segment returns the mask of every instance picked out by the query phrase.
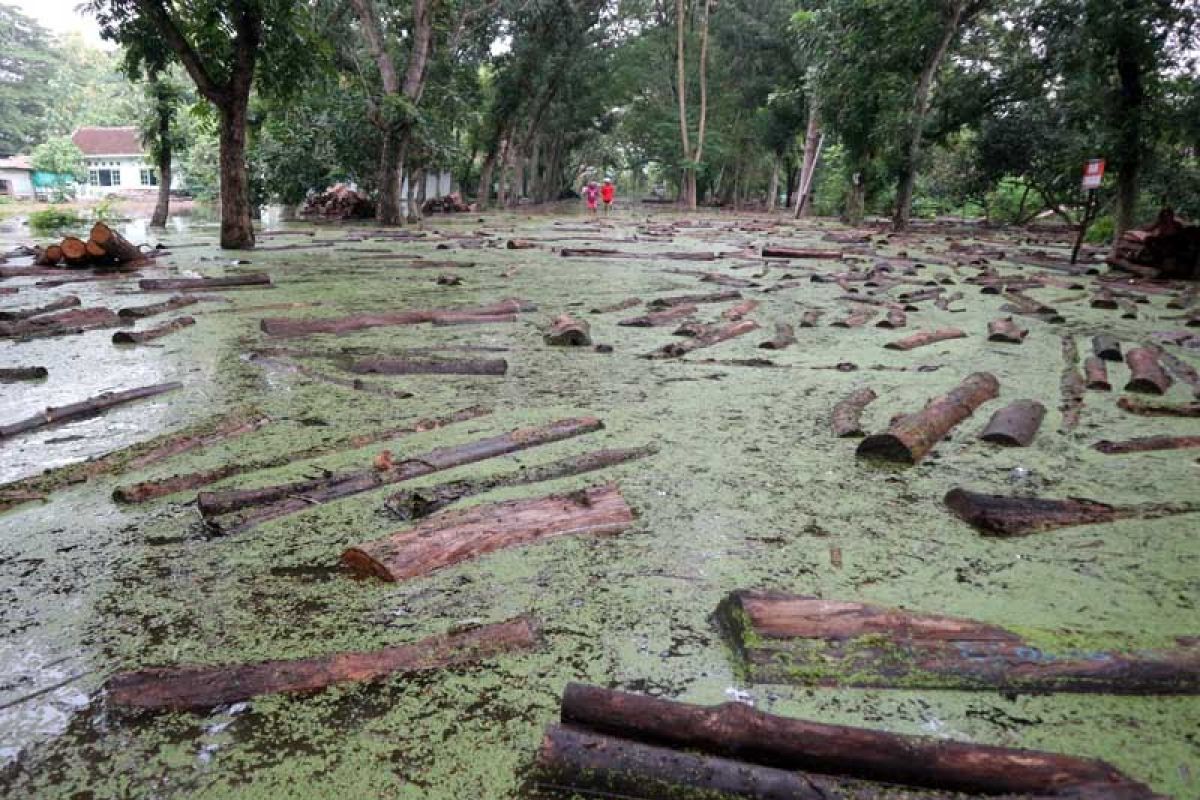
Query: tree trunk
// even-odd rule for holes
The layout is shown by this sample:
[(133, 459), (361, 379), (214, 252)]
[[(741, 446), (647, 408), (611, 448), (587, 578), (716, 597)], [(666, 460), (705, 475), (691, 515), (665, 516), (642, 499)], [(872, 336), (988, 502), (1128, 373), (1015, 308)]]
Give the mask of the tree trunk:
[(1119, 126), (1115, 152), (1117, 172), (1117, 188), (1114, 243), (1120, 240), (1121, 235), (1135, 226), (1138, 188), (1142, 158), (1141, 121), (1144, 93), (1142, 69), (1138, 62), (1133, 43), (1129, 41), (1143, 23), (1136, 21), (1123, 21), (1131, 29), (1123, 32), (1117, 50), (1117, 69), (1120, 80), (1120, 94), (1114, 110)]
[(220, 107), (220, 123), (219, 140), (221, 227), (220, 246), (226, 249), (248, 249), (254, 247), (255, 240), (253, 228), (249, 181), (245, 157), (247, 110), (250, 89), (247, 84), (245, 96), (232, 98), (227, 105)]
[(944, 25), (941, 39), (924, 65), (917, 84), (910, 121), (909, 139), (901, 168), (892, 228), (898, 231), (906, 229), (909, 222), (924, 124), (929, 108), (929, 101), (934, 77), (960, 26), (964, 12), (965, 0), (960, 0), (951, 4), (949, 16)]
[(477, 194), (477, 201), (480, 211), (490, 207), (494, 170), (497, 159), (497, 148), (490, 148), (485, 158), (481, 169)]
[(769, 185), (766, 210), (772, 214), (776, 209), (777, 203), (777, 197), (779, 186), (779, 180), (781, 168), (781, 158), (777, 156), (772, 160), (772, 168)]
[(385, 130), (381, 147), (378, 180), (378, 194), (376, 218), (381, 225), (399, 225), (403, 222), (400, 205), (401, 170), (400, 151), (400, 143), (395, 132)]
[(699, 66), (699, 76), (700, 106), (698, 124), (696, 149), (691, 159), (693, 166), (690, 172), (689, 183), (689, 208), (695, 211), (699, 199), (697, 195), (697, 174), (702, 160), (705, 140), (707, 117), (707, 60), (709, 39), (711, 0), (705, 0), (701, 31), (701, 48)]
[[(811, 205), (810, 196), (814, 182), (809, 177), (816, 164), (817, 148), (820, 137), (820, 117), (818, 104), (814, 99), (810, 99), (810, 105), (805, 137), (804, 150), (800, 173), (798, 180), (801, 193), (797, 200), (795, 218), (811, 215)], [(807, 183), (808, 193), (804, 192), (804, 187)]]
[(695, 209), (695, 180), (694, 169), (687, 165), (691, 160), (691, 150), (687, 116), (687, 93), (685, 61), (685, 0), (675, 0), (676, 30), (676, 73), (678, 108), (682, 153), (684, 164), (680, 188), (682, 199), (691, 209)]
[(865, 213), (865, 193), (866, 189), (862, 174), (856, 172), (852, 177), (847, 193), (844, 216), (846, 224), (857, 228), (862, 224)]
[(172, 149), (170, 130), (172, 111), (170, 98), (160, 88), (157, 99), (157, 146), (159, 181), (157, 201), (150, 223), (151, 227), (165, 227), (169, 213)]

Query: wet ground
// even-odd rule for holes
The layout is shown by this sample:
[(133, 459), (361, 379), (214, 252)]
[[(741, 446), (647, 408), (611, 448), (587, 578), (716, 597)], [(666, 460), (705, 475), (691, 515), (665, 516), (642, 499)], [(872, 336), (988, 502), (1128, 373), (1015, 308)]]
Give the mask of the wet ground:
[[(779, 714), (1101, 757), (1173, 797), (1200, 797), (1200, 699), (747, 686), (709, 615), (734, 588), (769, 588), (954, 615), (1136, 648), (1199, 632), (1200, 514), (1072, 528), (1018, 539), (986, 539), (945, 511), (940, 498), (951, 486), (1125, 503), (1200, 500), (1195, 449), (1108, 457), (1090, 448), (1097, 439), (1200, 432), (1197, 420), (1135, 417), (1116, 408), (1114, 393), (1088, 392), (1079, 428), (1059, 434), (1060, 334), (1075, 334), (1085, 356), (1091, 334), (1107, 331), (1130, 343), (1184, 327), (1162, 295), (1139, 307), (1137, 320), (1088, 306), (1088, 293), (1053, 286), (1027, 293), (1060, 309), (1065, 324), (1017, 317), (1031, 332), (1022, 345), (988, 343), (985, 329), (1005, 300), (962, 281), (979, 270), (948, 242), (1064, 252), (1062, 242), (1024, 244), (1030, 236), (923, 228), (903, 239), (839, 245), (823, 238), (842, 227), (822, 220), (755, 231), (750, 217), (703, 215), (668, 239), (638, 233), (647, 215), (629, 211), (601, 225), (575, 216), (464, 216), (426, 220), (420, 240), (376, 239), (369, 226), (280, 226), (316, 236), (264, 236), (253, 254), (221, 252), (212, 226), (196, 225), (160, 237), (176, 248), (143, 276), (271, 274), (275, 288), (234, 290), (188, 309), (197, 325), (150, 345), (115, 347), (110, 330), (0, 345), (0, 366), (43, 364), (51, 376), (39, 383), (0, 384), (0, 423), (105, 391), (178, 379), (180, 391), (0, 443), (0, 483), (106, 453), (250, 405), (274, 420), (256, 433), (135, 471), (97, 478), (0, 514), (0, 795), (13, 798), (522, 797), (541, 734), (567, 681), (586, 681), (709, 704), (739, 698)], [(253, 487), (368, 463), (384, 447), (401, 457), (568, 416), (597, 415), (604, 431), (421, 479), (416, 486), (497, 473), (602, 447), (658, 446), (657, 455), (590, 475), (494, 492), (466, 503), (540, 495), (615, 480), (640, 517), (630, 532), (607, 538), (569, 537), (498, 553), (397, 585), (354, 578), (336, 566), (344, 548), (404, 527), (381, 508), (386, 490), (324, 505), (235, 536), (211, 537), (202, 527), (190, 492), (128, 507), (109, 499), (116, 485), (290, 452), (478, 404), (495, 413), (449, 427), (227, 480), (219, 487)], [(204, 713), (129, 714), (107, 707), (100, 687), (112, 673), (151, 664), (232, 663), (379, 647), (529, 611), (542, 622), (545, 646), (468, 667), (340, 687), (304, 697), (270, 696)], [(980, 369), (995, 373), (1002, 390), (918, 466), (893, 470), (856, 461), (855, 440), (833, 438), (828, 425), (832, 405), (855, 388), (871, 385), (881, 397), (863, 415), (872, 432)], [(666, 328), (621, 328), (616, 321), (643, 312), (587, 313), (622, 300), (720, 290), (679, 268), (753, 279), (761, 330), (673, 361), (638, 358), (677, 338)], [(923, 302), (904, 331), (829, 326), (851, 308), (837, 284), (807, 282), (811, 274), (844, 271), (902, 251), (965, 264), (929, 264), (923, 274), (949, 277), (966, 296), (943, 311)], [(460, 358), (464, 348), (504, 348), (508, 375), (371, 377), (370, 383), (413, 393), (402, 401), (264, 367), (247, 356), (280, 345), (306, 352), (297, 363), (343, 378), (330, 351), (378, 354), (433, 347)], [(278, 341), (259, 332), (260, 319), (484, 304), (511, 296), (539, 305), (516, 323), (444, 327), (416, 325)], [(168, 298), (139, 292), (134, 278), (37, 289), (33, 277), (0, 281), (21, 291), (0, 298), (1, 308), (24, 308), (67, 294), (114, 309)], [(1003, 449), (975, 439), (992, 411), (1019, 397), (1040, 400), (1049, 413), (1032, 447)], [(545, 346), (541, 327), (562, 311), (584, 316), (611, 353)], [(575, 246), (725, 253), (719, 261), (562, 258), (555, 249)], [(764, 242), (845, 250), (850, 259), (764, 263), (741, 252)], [(881, 346), (911, 330), (949, 325), (970, 335), (905, 353)], [(798, 344), (779, 352), (758, 349), (778, 321), (793, 323), (810, 308), (826, 310), (817, 328), (797, 328)], [(35, 238), (9, 220), (0, 249)], [(412, 259), (459, 261), (459, 267), (410, 269)], [(1168, 345), (1169, 351), (1200, 367), (1200, 351)], [(536, 249), (504, 250), (510, 236), (535, 240)], [(700, 319), (717, 320), (722, 304), (700, 306)], [(1191, 390), (1178, 382), (1166, 399), (1185, 401)], [(1128, 372), (1114, 363), (1109, 374), (1119, 389)], [(461, 275), (461, 286), (438, 285), (442, 273)], [(246, 310), (279, 303), (307, 304), (288, 310)], [(765, 292), (789, 274), (793, 287)], [(737, 363), (767, 356), (775, 366)], [(655, 213), (655, 226), (682, 219)]]

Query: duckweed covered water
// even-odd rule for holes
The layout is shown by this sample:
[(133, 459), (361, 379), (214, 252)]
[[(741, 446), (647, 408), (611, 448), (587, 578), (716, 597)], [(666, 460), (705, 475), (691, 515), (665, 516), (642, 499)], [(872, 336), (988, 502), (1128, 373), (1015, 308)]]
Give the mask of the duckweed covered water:
[[(215, 247), (215, 229), (200, 227), (167, 240), (204, 245), (178, 249), (146, 275), (272, 273), (277, 288), (240, 290), (189, 309), (198, 325), (148, 346), (116, 348), (109, 330), (0, 346), (0, 363), (49, 366), (47, 382), (0, 385), (0, 421), (108, 390), (180, 379), (184, 390), (1, 443), (0, 482), (99, 455), (249, 404), (276, 420), (254, 434), (129, 473), (95, 479), (0, 515), (0, 794), (6, 797), (401, 798), (522, 798), (540, 736), (567, 681), (585, 681), (708, 704), (743, 698), (774, 712), (834, 722), (1101, 757), (1161, 791), (1181, 798), (1200, 795), (1200, 699), (1068, 695), (1007, 697), (988, 692), (825, 689), (748, 685), (710, 616), (723, 596), (735, 588), (769, 588), (975, 618), (1037, 633), (1046, 648), (1163, 646), (1197, 630), (1200, 516), (1193, 515), (1074, 528), (1013, 540), (983, 538), (945, 511), (940, 499), (949, 487), (1087, 497), (1117, 503), (1200, 499), (1194, 451), (1104, 457), (1088, 446), (1097, 439), (1196, 431), (1196, 421), (1133, 417), (1115, 408), (1115, 394), (1089, 392), (1079, 429), (1059, 435), (1060, 334), (1112, 333), (1131, 343), (1179, 325), (1158, 296), (1131, 321), (1053, 288), (1029, 292), (1065, 314), (1064, 326), (1018, 317), (1032, 332), (1021, 346), (987, 343), (985, 329), (1004, 301), (964, 283), (963, 313), (943, 312), (924, 302), (908, 328), (959, 326), (971, 336), (902, 354), (881, 347), (906, 332), (828, 327), (847, 310), (836, 284), (810, 284), (769, 294), (750, 288), (763, 330), (671, 362), (638, 358), (673, 339), (670, 330), (617, 327), (637, 310), (592, 316), (587, 310), (624, 299), (712, 291), (714, 286), (667, 270), (683, 266), (745, 277), (760, 270), (735, 257), (699, 264), (637, 259), (565, 259), (550, 250), (475, 249), (442, 235), (416, 243), (365, 241), (349, 227), (320, 226), (314, 238), (334, 247), (230, 255)], [(607, 427), (598, 433), (429, 476), (405, 488), (500, 473), (602, 447), (658, 446), (658, 454), (595, 474), (490, 492), (466, 504), (530, 496), (615, 480), (640, 519), (620, 537), (561, 539), (483, 557), (400, 585), (353, 578), (337, 566), (344, 548), (403, 527), (381, 509), (386, 490), (323, 505), (235, 536), (210, 538), (186, 492), (139, 506), (116, 506), (109, 497), (117, 485), (286, 453), (477, 404), (494, 409), (489, 417), (224, 481), (218, 487), (252, 487), (366, 465), (383, 448), (400, 458), (562, 417), (595, 414)], [(99, 687), (113, 672), (162, 663), (224, 664), (380, 647), (528, 611), (543, 621), (545, 647), (470, 667), (339, 687), (305, 697), (266, 697), (205, 713), (129, 714), (106, 707)], [(881, 396), (863, 416), (872, 431), (981, 368), (997, 375), (1002, 390), (915, 468), (887, 469), (854, 460), (855, 442), (828, 433), (831, 406), (854, 388), (869, 385)], [(410, 400), (389, 399), (266, 368), (246, 358), (255, 348), (280, 346), (315, 352), (383, 353), (425, 347), (506, 347), (507, 376), (371, 376), (369, 382), (414, 393)], [(407, 326), (281, 341), (259, 333), (259, 319), (481, 304), (507, 297), (530, 299), (540, 307), (514, 324), (451, 327)], [(1017, 398), (1034, 398), (1050, 409), (1040, 435), (1030, 448), (1002, 449), (975, 439), (993, 410)], [(470, 215), (426, 220), (426, 231), (549, 239), (580, 218)], [(669, 242), (603, 244), (601, 239), (633, 236), (643, 217), (631, 214), (598, 231), (596, 245), (645, 250), (737, 250), (768, 235), (694, 229)], [(133, 281), (87, 283), (42, 290), (23, 277), (3, 307), (25, 307), (68, 293), (114, 308), (167, 298), (130, 292)], [(562, 311), (583, 315), (612, 353), (544, 346), (540, 326)], [(436, 286), (437, 270), (408, 269), (352, 250), (388, 247), (400, 258), (460, 259), (462, 286)], [(758, 350), (778, 320), (795, 324), (805, 308), (826, 309), (820, 328), (797, 329), (798, 344), (780, 352)], [(881, 254), (945, 252), (948, 236), (924, 232), (875, 249)], [(818, 248), (829, 224), (810, 222), (768, 238)], [(839, 262), (773, 264), (762, 285), (782, 275), (845, 269)], [(309, 302), (303, 309), (236, 313), (230, 308)], [(305, 366), (340, 375), (336, 361), (300, 356)], [(926, 272), (964, 278), (975, 270), (931, 266)], [(259, 241), (267, 247), (310, 241), (290, 236)], [(733, 364), (767, 355), (775, 368)], [(1112, 383), (1124, 384), (1125, 367), (1111, 364)], [(701, 306), (701, 317), (712, 320), (724, 306)], [(1186, 400), (1188, 387), (1176, 385), (1168, 399)]]

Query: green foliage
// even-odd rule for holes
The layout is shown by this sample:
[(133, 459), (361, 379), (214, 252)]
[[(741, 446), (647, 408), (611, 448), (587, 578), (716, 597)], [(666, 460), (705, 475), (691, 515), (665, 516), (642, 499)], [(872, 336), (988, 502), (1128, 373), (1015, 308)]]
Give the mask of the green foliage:
[(46, 88), (53, 72), (56, 55), (53, 51), (53, 39), (46, 30), (12, 6), (0, 3), (0, 157), (24, 151), (40, 140), (46, 116), (54, 104), (52, 95), (47, 94)]
[(1112, 242), (1115, 232), (1115, 221), (1112, 215), (1103, 215), (1096, 219), (1089, 227), (1085, 237), (1087, 242), (1093, 244), (1106, 244)]
[(78, 213), (70, 209), (58, 208), (52, 208), (30, 213), (28, 220), (30, 227), (37, 232), (53, 232), (61, 229), (76, 228), (83, 224), (84, 220)]
[(87, 178), (83, 153), (66, 135), (47, 140), (33, 149), (31, 162), (35, 169), (60, 176), (69, 176), (80, 183)]
[(92, 218), (97, 221), (111, 221), (121, 218), (117, 212), (117, 206), (118, 200), (116, 196), (112, 195), (106, 195), (97, 202), (91, 209)]
[(217, 135), (211, 123), (196, 125), (187, 153), (181, 163), (184, 182), (190, 192), (199, 200), (212, 200), (219, 196), (219, 147)]

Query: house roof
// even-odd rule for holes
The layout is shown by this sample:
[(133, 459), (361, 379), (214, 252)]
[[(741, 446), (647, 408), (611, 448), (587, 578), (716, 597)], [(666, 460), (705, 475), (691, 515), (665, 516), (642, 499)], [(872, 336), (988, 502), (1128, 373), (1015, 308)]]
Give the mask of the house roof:
[(13, 156), (8, 158), (0, 158), (0, 169), (11, 170), (34, 171), (30, 158), (27, 156)]
[(72, 141), (86, 156), (111, 155), (140, 155), (144, 153), (138, 129), (134, 127), (80, 127), (72, 136)]

